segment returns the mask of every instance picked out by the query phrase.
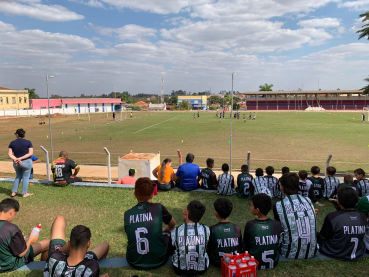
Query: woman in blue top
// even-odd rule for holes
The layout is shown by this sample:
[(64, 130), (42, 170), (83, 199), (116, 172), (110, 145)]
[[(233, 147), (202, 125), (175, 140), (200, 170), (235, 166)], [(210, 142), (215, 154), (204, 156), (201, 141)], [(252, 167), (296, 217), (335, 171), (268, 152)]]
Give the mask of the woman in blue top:
[(16, 177), (14, 181), (11, 197), (15, 197), (18, 193), (18, 188), (21, 180), (23, 179), (22, 184), (22, 193), (23, 197), (33, 196), (33, 193), (28, 193), (29, 180), (32, 167), (31, 155), (33, 155), (33, 147), (31, 141), (24, 139), (25, 133), (26, 133), (23, 129), (19, 129), (15, 132), (16, 140), (12, 141), (9, 145), (8, 154), (9, 158), (13, 160), (13, 166), (16, 172)]

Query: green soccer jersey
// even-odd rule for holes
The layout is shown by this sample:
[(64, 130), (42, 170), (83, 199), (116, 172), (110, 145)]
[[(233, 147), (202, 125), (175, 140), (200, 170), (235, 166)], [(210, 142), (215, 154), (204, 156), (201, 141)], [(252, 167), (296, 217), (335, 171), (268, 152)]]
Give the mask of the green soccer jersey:
[(316, 198), (317, 199), (323, 198), (324, 186), (324, 179), (320, 177), (311, 177), (308, 179), (312, 182), (313, 186), (313, 191)]
[[(361, 198), (358, 203), (356, 209), (357, 210), (364, 213), (368, 219), (369, 217), (369, 195), (368, 195)], [(369, 226), (366, 226), (366, 233), (364, 239), (364, 241), (367, 251), (369, 251)]]
[(248, 199), (250, 198), (250, 186), (253, 179), (252, 175), (251, 175), (247, 173), (242, 173), (238, 175), (237, 180), (237, 187), (236, 192), (237, 190), (237, 196), (241, 198)]
[(241, 253), (242, 249), (242, 236), (241, 229), (236, 225), (232, 223), (228, 222), (220, 222), (210, 227), (210, 235), (208, 247), (207, 252), (209, 256), (210, 262), (214, 265), (220, 267), (221, 265), (221, 258), (226, 256), (225, 254), (235, 255), (237, 253)]
[(279, 257), (279, 244), (281, 233), (283, 232), (281, 224), (279, 221), (269, 219), (263, 220), (255, 219), (246, 223), (244, 234), (244, 242), (243, 251), (248, 251), (250, 255), (255, 257), (255, 258), (259, 263), (259, 269), (269, 269), (273, 268), (278, 265)]
[(168, 257), (167, 246), (163, 239), (162, 227), (162, 223), (168, 224), (172, 218), (171, 214), (166, 209), (163, 205), (155, 203), (141, 202), (124, 213), (124, 227), (128, 238), (126, 258), (129, 264), (138, 269), (149, 269), (156, 268), (164, 264)]
[(201, 185), (201, 189), (208, 190), (215, 190), (217, 185), (218, 185), (215, 173), (210, 169), (208, 168), (206, 168), (201, 170), (201, 181), (202, 179)]

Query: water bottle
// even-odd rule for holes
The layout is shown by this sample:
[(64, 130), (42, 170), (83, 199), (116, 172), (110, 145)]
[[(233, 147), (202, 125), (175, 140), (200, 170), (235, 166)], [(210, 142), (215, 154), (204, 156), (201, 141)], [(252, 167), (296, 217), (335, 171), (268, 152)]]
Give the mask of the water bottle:
[(237, 267), (240, 267), (240, 262), (241, 264), (242, 259), (237, 259), (236, 261)]
[(252, 273), (251, 272), (250, 277), (254, 277), (257, 276), (257, 266), (256, 262), (253, 255), (252, 257), (251, 255), (251, 258), (249, 262), (248, 261), (248, 266), (254, 266), (254, 272), (256, 273)]
[(236, 271), (237, 267), (235, 262), (233, 261), (235, 260), (231, 260), (229, 267), (228, 265), (229, 272), (228, 276), (231, 277), (235, 277), (236, 275)]
[[(35, 227), (34, 227), (31, 233), (34, 235), (38, 234), (40, 232), (41, 228), (41, 224), (39, 224)], [(31, 234), (30, 233), (27, 237), (27, 241), (28, 240)]]
[(231, 261), (230, 254), (227, 253), (223, 260), (224, 264), (228, 265)]
[(247, 263), (250, 259), (250, 253), (249, 255), (248, 251), (245, 251), (244, 257)]
[[(245, 259), (242, 259), (241, 263), (239, 264), (239, 268), (244, 268), (248, 267), (247, 263)], [(248, 274), (243, 274), (242, 273), (242, 269), (240, 272), (242, 275), (240, 276), (243, 277), (248, 277)]]

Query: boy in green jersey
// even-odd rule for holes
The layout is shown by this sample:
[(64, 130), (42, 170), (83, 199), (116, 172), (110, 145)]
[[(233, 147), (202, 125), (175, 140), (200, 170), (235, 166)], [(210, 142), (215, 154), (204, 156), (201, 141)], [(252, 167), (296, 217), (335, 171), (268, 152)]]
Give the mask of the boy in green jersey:
[(238, 197), (246, 199), (250, 199), (250, 191), (251, 183), (253, 179), (253, 176), (249, 174), (248, 166), (246, 165), (242, 165), (241, 167), (241, 171), (242, 173), (238, 175), (237, 180), (237, 186), (236, 190), (237, 194)]
[(364, 196), (369, 195), (369, 180), (365, 178), (365, 172), (363, 169), (359, 168), (354, 171), (355, 179), (356, 177), (355, 185), (357, 186), (359, 195), (360, 197)]
[(354, 182), (353, 177), (351, 174), (346, 174), (344, 177), (344, 183), (339, 184), (334, 193), (335, 198), (337, 198), (337, 194), (338, 188), (345, 186), (350, 187), (356, 191), (358, 194), (359, 192), (359, 190), (357, 186)]
[(312, 182), (313, 186), (313, 191), (316, 198), (318, 200), (322, 198), (323, 198), (324, 184), (324, 179), (320, 177), (319, 176), (320, 172), (320, 168), (317, 166), (313, 166), (311, 169), (311, 171), (312, 177), (307, 178)]
[(259, 263), (259, 269), (271, 269), (278, 265), (279, 257), (279, 242), (281, 233), (283, 232), (281, 222), (270, 219), (267, 215), (272, 208), (272, 202), (270, 197), (267, 194), (261, 193), (251, 197), (251, 214), (258, 217), (258, 218), (248, 222), (245, 227), (244, 236), (244, 242), (243, 251), (248, 251)]
[[(356, 211), (357, 210), (364, 213), (369, 220), (369, 195), (362, 197), (359, 201), (356, 207)], [(364, 238), (364, 242), (366, 247), (366, 252), (369, 253), (369, 226), (367, 226), (366, 229), (366, 234)]]
[[(134, 194), (137, 199), (138, 204), (124, 213), (124, 228), (128, 238), (126, 258), (129, 264), (137, 269), (151, 269), (159, 267), (166, 263), (169, 255), (168, 248), (170, 244), (170, 233), (175, 226), (176, 222), (172, 216), (162, 204), (148, 202), (153, 198), (154, 194), (155, 183), (148, 178), (140, 178), (136, 180)], [(163, 223), (167, 225), (163, 230), (162, 227)]]
[(209, 157), (206, 161), (207, 165), (207, 168), (201, 170), (201, 175), (197, 178), (201, 179), (201, 189), (208, 190), (214, 190), (217, 188), (218, 184), (218, 182), (215, 174), (212, 170), (212, 169), (214, 166), (214, 160), (210, 158)]
[(218, 198), (214, 203), (215, 215), (219, 221), (218, 223), (210, 227), (210, 235), (208, 247), (207, 251), (211, 263), (219, 268), (221, 265), (221, 258), (226, 256), (225, 254), (235, 255), (237, 253), (241, 253), (242, 249), (242, 235), (241, 230), (239, 226), (228, 221), (227, 217), (228, 218), (231, 213), (233, 209), (233, 204), (229, 199), (223, 198)]

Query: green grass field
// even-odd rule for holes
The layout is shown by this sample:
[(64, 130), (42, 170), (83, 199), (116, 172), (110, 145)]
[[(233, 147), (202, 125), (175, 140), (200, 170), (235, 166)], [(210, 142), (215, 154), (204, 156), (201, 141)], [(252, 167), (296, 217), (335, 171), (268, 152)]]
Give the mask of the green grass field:
[[(147, 153), (156, 153), (160, 150), (162, 159), (171, 157), (175, 166), (178, 162), (176, 151), (179, 147), (184, 155), (189, 152), (195, 153), (195, 163), (205, 167), (205, 158), (214, 157), (216, 168), (220, 168), (222, 163), (229, 162), (230, 142), (230, 121), (229, 112), (220, 124), (214, 112), (200, 112), (200, 119), (193, 120), (193, 112), (136, 112), (133, 119), (114, 122), (111, 115), (107, 119), (105, 114), (91, 115), (91, 122), (85, 114), (79, 120), (77, 116), (52, 119), (54, 158), (60, 150), (70, 151), (70, 158), (82, 163), (106, 163), (106, 156), (102, 147), (107, 147), (112, 154), (112, 164), (117, 164), (117, 158), (130, 152)], [(369, 153), (368, 122), (361, 123), (361, 113), (307, 112), (258, 112), (256, 120), (248, 120), (244, 123), (242, 117), (233, 121), (233, 169), (239, 169), (245, 162), (247, 151), (251, 151), (251, 169), (272, 165), (278, 170), (285, 165), (294, 170), (310, 170), (311, 166), (318, 165), (323, 169), (328, 154), (333, 154), (331, 164), (336, 167), (338, 172), (350, 172), (359, 167), (369, 172), (369, 164), (367, 157)], [(9, 118), (1, 120), (0, 138), (2, 142), (0, 158), (7, 157), (7, 145), (14, 137), (13, 133), (18, 128), (24, 128), (27, 132), (26, 137), (32, 141), (37, 155), (44, 157), (38, 146), (42, 145), (50, 150), (48, 119), (44, 119), (46, 125), (39, 125), (39, 118)]]
[[(89, 226), (92, 232), (92, 247), (103, 241), (109, 242), (110, 246), (108, 257), (125, 257), (127, 241), (123, 226), (124, 212), (137, 203), (133, 195), (133, 190), (129, 189), (113, 188), (65, 187), (63, 188), (36, 184), (28, 190), (36, 195), (26, 199), (15, 197), (20, 203), (20, 211), (13, 222), (26, 234), (37, 224), (41, 223), (43, 227), (39, 240), (49, 238), (49, 231), (54, 218), (59, 215), (65, 216), (67, 220), (67, 237), (74, 225), (81, 224)], [(331, 260), (287, 262), (281, 262), (276, 269), (267, 271), (260, 271), (259, 276), (280, 277), (287, 276), (365, 276), (369, 271), (369, 259), (364, 259), (354, 262), (343, 262)], [(213, 210), (213, 203), (218, 197), (215, 193), (177, 192), (173, 191), (159, 194), (153, 200), (164, 205), (176, 220), (178, 225), (181, 224), (182, 211), (191, 200), (198, 200), (206, 204), (207, 210), (201, 222), (209, 226), (217, 223)], [(165, 266), (158, 269), (142, 273), (131, 268), (102, 269), (102, 273), (110, 272), (110, 276), (118, 277), (135, 275), (142, 276), (157, 276), (164, 277), (175, 276), (171, 266)], [(253, 219), (250, 210), (250, 203), (235, 196), (228, 197), (234, 203), (234, 209), (229, 219), (240, 226), (243, 231), (246, 222)], [(318, 230), (320, 230), (326, 214), (335, 210), (329, 201), (319, 201), (324, 206), (319, 206), (318, 223)], [(10, 196), (12, 183), (0, 183), (0, 200)], [(1, 275), (8, 277), (13, 276), (41, 276), (41, 271), (25, 272), (17, 271)], [(220, 270), (211, 266), (205, 276), (220, 276)], [(273, 217), (271, 211), (269, 216)]]

